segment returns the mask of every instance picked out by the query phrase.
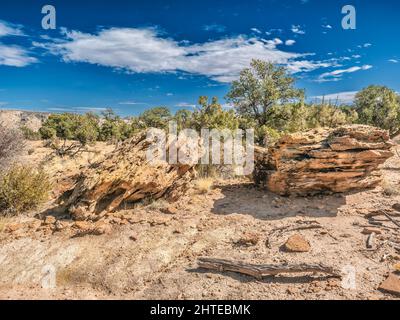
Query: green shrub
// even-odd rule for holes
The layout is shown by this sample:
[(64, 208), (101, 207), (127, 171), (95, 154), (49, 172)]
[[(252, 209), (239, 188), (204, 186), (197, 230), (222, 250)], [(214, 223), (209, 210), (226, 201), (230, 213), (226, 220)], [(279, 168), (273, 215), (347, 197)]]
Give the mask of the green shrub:
[(34, 209), (47, 200), (51, 189), (51, 184), (48, 175), (41, 169), (35, 169), (31, 167), (18, 165), (13, 167), (3, 175), (0, 181), (0, 210), (9, 214), (18, 214), (28, 210)]
[(23, 126), (19, 128), (22, 132), (24, 138), (28, 140), (35, 141), (41, 140), (41, 138), (42, 138), (40, 133), (29, 128), (25, 126)]

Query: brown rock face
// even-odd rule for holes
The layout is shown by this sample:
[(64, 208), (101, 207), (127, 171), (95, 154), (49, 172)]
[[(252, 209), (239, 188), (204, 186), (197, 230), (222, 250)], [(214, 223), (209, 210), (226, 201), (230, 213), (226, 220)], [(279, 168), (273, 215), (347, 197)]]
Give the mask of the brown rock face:
[(344, 192), (363, 189), (376, 186), (380, 180), (380, 176), (377, 171), (379, 165), (384, 162), (394, 154), (389, 150), (393, 145), (389, 138), (388, 132), (377, 128), (361, 125), (353, 125), (330, 129), (317, 129), (306, 132), (292, 134), (284, 137), (271, 149), (255, 148), (256, 159), (254, 176), (256, 184), (282, 195), (294, 194), (305, 195), (326, 192)]
[[(70, 212), (76, 220), (97, 220), (106, 213), (114, 211), (125, 205), (139, 201), (145, 198), (157, 199), (163, 197), (169, 200), (176, 200), (188, 188), (188, 184), (194, 175), (193, 166), (201, 156), (201, 149), (197, 140), (193, 149), (188, 148), (191, 142), (181, 138), (177, 142), (173, 142), (179, 154), (183, 153), (186, 159), (192, 159), (184, 162), (189, 164), (170, 164), (166, 161), (149, 161), (147, 154), (149, 149), (159, 142), (157, 137), (150, 138), (143, 132), (126, 141), (103, 161), (88, 168), (80, 177), (67, 203)], [(168, 156), (170, 143), (166, 152)]]

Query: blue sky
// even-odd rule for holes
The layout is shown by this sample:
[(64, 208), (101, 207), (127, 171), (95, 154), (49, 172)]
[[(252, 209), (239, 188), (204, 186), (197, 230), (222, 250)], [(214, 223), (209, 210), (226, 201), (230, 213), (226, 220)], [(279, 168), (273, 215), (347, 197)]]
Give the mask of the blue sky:
[[(38, 111), (100, 111), (109, 106), (122, 115), (135, 115), (150, 107), (165, 105), (174, 111), (184, 108), (192, 108), (200, 95), (218, 96), (224, 104), (223, 98), (229, 89), (229, 83), (236, 78), (240, 70), (248, 65), (251, 58), (259, 58), (285, 65), (298, 80), (297, 86), (306, 89), (307, 98), (312, 99), (324, 95), (332, 99), (338, 97), (344, 102), (350, 102), (355, 92), (370, 84), (383, 84), (400, 91), (399, 73), (400, 69), (400, 2), (396, 0), (344, 1), (311, 0), (207, 1), (121, 1), (51, 1), (5, 0), (0, 2), (0, 109), (26, 109)], [(44, 30), (41, 26), (41, 7), (46, 4), (54, 5), (57, 13), (57, 30)], [(342, 7), (347, 4), (354, 5), (357, 15), (357, 30), (345, 30), (341, 27)]]

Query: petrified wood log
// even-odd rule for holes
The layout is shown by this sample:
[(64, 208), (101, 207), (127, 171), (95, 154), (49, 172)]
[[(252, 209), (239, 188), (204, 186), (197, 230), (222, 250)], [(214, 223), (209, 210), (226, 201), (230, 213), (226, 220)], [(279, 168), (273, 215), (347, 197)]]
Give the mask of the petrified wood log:
[(266, 276), (282, 274), (283, 273), (312, 273), (316, 272), (323, 273), (336, 277), (341, 277), (340, 273), (333, 268), (320, 264), (306, 264), (280, 265), (258, 265), (220, 259), (202, 257), (198, 259), (198, 267), (206, 269), (220, 271), (229, 271), (248, 275), (260, 279)]
[[(157, 136), (148, 137), (145, 131), (124, 142), (124, 143), (104, 160), (91, 166), (82, 173), (71, 195), (66, 203), (72, 216), (77, 220), (97, 219), (106, 213), (111, 212), (124, 206), (147, 198), (154, 199), (165, 197), (174, 201), (186, 191), (188, 184), (195, 174), (193, 166), (201, 156), (201, 149), (198, 141), (193, 161), (187, 164), (171, 164), (167, 161), (160, 160), (150, 161), (148, 154), (148, 149), (158, 143)], [(165, 152), (168, 156), (171, 143), (174, 143), (177, 152), (184, 153), (187, 158), (191, 157), (189, 145), (191, 141), (181, 139), (165, 145)]]
[(260, 148), (255, 149), (256, 158), (254, 178), (256, 183), (260, 186), (265, 187), (273, 192), (285, 195), (292, 194), (305, 195), (326, 192), (344, 192), (363, 189), (376, 186), (380, 181), (380, 175), (377, 168), (394, 154), (389, 150), (393, 145), (387, 131), (364, 125), (352, 125), (331, 129), (317, 129), (306, 132), (292, 134), (284, 136), (272, 147), (268, 149)]

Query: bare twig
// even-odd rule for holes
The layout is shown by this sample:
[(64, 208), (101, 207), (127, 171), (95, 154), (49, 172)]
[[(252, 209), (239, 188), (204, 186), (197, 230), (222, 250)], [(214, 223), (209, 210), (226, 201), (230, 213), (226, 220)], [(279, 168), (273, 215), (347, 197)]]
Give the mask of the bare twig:
[(390, 216), (389, 214), (385, 213), (384, 214), (385, 216), (399, 228), (400, 228), (400, 223)]
[(198, 259), (198, 266), (201, 268), (220, 271), (230, 271), (248, 275), (256, 278), (260, 280), (265, 276), (276, 275), (283, 273), (298, 273), (321, 272), (336, 277), (341, 277), (340, 273), (334, 270), (334, 268), (319, 264), (299, 264), (289, 265), (285, 264), (281, 265), (257, 265), (220, 259), (208, 258), (203, 257)]

